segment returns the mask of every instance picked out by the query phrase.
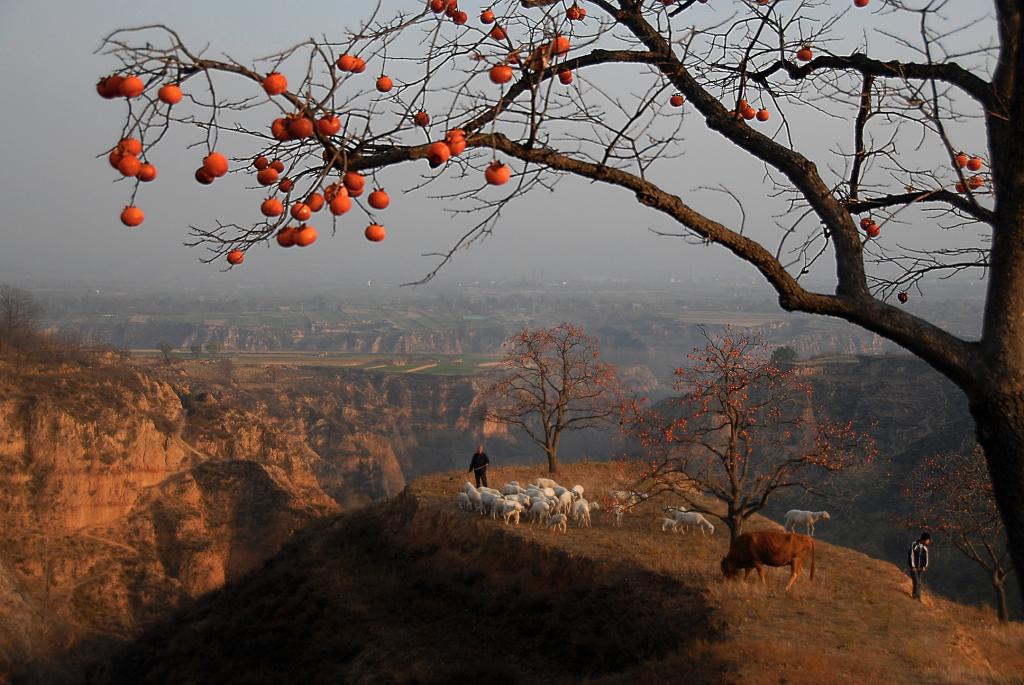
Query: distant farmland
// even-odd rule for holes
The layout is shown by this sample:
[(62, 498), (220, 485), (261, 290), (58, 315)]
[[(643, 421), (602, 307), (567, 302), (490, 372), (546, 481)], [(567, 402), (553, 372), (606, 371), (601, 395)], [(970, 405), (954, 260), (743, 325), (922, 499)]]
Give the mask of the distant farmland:
[[(365, 371), (371, 373), (411, 373), (437, 375), (472, 375), (494, 369), (499, 364), (500, 356), (473, 354), (468, 355), (335, 353), (318, 351), (290, 351), (248, 352), (228, 351), (218, 354), (203, 353), (195, 355), (185, 351), (174, 351), (174, 358), (182, 360), (229, 360), (239, 367), (272, 365), (322, 367), (339, 367)], [(162, 352), (154, 349), (135, 349), (128, 351), (133, 358), (156, 361), (162, 358)]]

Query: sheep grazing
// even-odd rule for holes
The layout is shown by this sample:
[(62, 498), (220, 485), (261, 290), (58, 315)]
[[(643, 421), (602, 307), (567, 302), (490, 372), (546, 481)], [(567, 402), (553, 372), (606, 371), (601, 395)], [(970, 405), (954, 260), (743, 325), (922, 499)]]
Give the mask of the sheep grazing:
[(818, 520), (830, 520), (830, 514), (826, 511), (817, 511), (817, 512), (798, 510), (790, 510), (785, 514), (784, 529), (788, 532), (794, 532), (797, 525), (804, 525), (808, 535), (814, 536), (815, 524)]
[(573, 502), (572, 492), (568, 490), (564, 490), (557, 498), (557, 505), (556, 509), (558, 512), (566, 514), (568, 516), (571, 510)]
[(502, 497), (503, 493), (498, 490), (484, 486), (479, 488), (480, 493), (489, 493), (498, 497)]
[(461, 494), (466, 494), (470, 502), (470, 511), (479, 511), (482, 515), (484, 513), (481, 493), (474, 488), (471, 492)]
[(613, 522), (616, 527), (621, 527), (623, 518), (626, 508), (623, 504), (616, 503), (611, 505), (610, 510), (613, 515)]
[(591, 508), (598, 505), (595, 503), (590, 503), (581, 498), (574, 503), (572, 511), (572, 519), (577, 522), (577, 525), (581, 527), (591, 527)]
[(469, 495), (464, 491), (460, 491), (457, 495), (457, 502), (460, 509), (465, 510), (469, 510), (473, 507)]
[(545, 478), (537, 478), (529, 484), (535, 485), (541, 488), (553, 488), (558, 487), (559, 484), (555, 481), (551, 479)]
[(615, 526), (620, 527), (625, 513), (630, 510), (639, 503), (647, 499), (650, 496), (641, 493), (622, 491), (609, 491), (609, 497), (612, 503), (609, 510), (613, 515), (614, 519), (613, 521)]
[(507, 495), (506, 498), (511, 501), (519, 502), (524, 508), (528, 508), (531, 505), (532, 501), (530, 497), (524, 494), (517, 494), (515, 495)]
[(496, 510), (500, 502), (505, 501), (500, 493), (496, 495), (491, 492), (482, 492), (481, 496), (485, 513), (489, 514), (493, 520), (497, 518), (497, 512)]
[(535, 520), (538, 523), (543, 523), (547, 521), (548, 517), (548, 505), (546, 501), (538, 500), (532, 503), (528, 511), (528, 520), (531, 521)]
[(662, 511), (669, 517), (674, 517), (677, 512), (685, 512), (688, 510), (682, 506), (667, 506), (662, 508)]
[(677, 532), (676, 522), (674, 518), (666, 518), (668, 517), (662, 519), (662, 523), (661, 528), (662, 532)]
[(547, 526), (550, 529), (555, 530), (559, 530), (563, 533), (566, 533), (567, 527), (567, 517), (563, 514), (559, 513), (552, 516), (548, 519)]
[(577, 501), (582, 499), (584, 493), (584, 489), (582, 485), (577, 484), (572, 487), (571, 490), (573, 494), (573, 499)]
[(623, 504), (629, 509), (647, 499), (649, 495), (642, 493), (627, 491), (609, 491), (609, 497), (613, 503)]
[(526, 491), (515, 482), (511, 482), (504, 485), (501, 489), (501, 494), (506, 495), (514, 495), (521, 494)]
[(518, 502), (505, 500), (496, 504), (497, 515), (501, 517), (507, 525), (514, 519), (516, 525), (518, 525), (520, 513), (524, 507)]
[[(701, 514), (697, 512), (682, 512), (680, 511), (671, 519), (674, 523), (674, 530), (681, 528), (687, 531), (692, 527), (695, 529), (699, 527), (703, 536), (714, 535), (714, 526)], [(664, 523), (663, 530), (665, 530)]]

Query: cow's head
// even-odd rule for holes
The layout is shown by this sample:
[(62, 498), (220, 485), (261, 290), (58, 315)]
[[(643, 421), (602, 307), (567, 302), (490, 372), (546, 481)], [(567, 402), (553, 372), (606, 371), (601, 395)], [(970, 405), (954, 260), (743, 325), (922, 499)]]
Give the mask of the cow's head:
[(737, 575), (739, 570), (733, 562), (726, 557), (721, 560), (721, 570), (725, 578), (732, 578)]

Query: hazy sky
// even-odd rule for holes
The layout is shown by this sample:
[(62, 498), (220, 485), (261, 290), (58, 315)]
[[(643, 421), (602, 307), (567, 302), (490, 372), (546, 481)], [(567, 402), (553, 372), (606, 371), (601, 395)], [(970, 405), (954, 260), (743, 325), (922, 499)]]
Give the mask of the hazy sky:
[[(227, 274), (197, 261), (198, 250), (181, 246), (189, 224), (211, 225), (215, 218), (243, 222), (253, 220), (263, 192), (243, 189), (241, 179), (229, 177), (210, 187), (199, 187), (191, 177), (204, 152), (167, 142), (152, 155), (161, 176), (139, 196), (147, 217), (144, 227), (130, 232), (117, 219), (131, 192), (100, 155), (116, 141), (125, 109), (123, 102), (101, 100), (94, 91), (96, 79), (116, 66), (110, 58), (92, 54), (104, 34), (117, 27), (163, 22), (177, 29), (191, 46), (212, 45), (211, 54), (229, 53), (244, 63), (296, 43), (311, 34), (330, 33), (355, 22), (367, 4), (353, 0), (301, 3), (302, 10), (279, 2), (120, 2), (44, 2), (37, 0), (0, 1), (0, 80), (9, 89), (0, 117), (0, 156), (4, 160), (0, 192), (5, 210), (0, 221), (0, 281), (101, 279), (199, 281), (214, 287), (270, 281), (374, 279), (397, 282), (416, 279), (434, 264), (420, 253), (447, 248), (468, 225), (466, 220), (447, 217), (440, 202), (401, 193), (426, 172), (425, 165), (390, 172), (385, 176), (394, 204), (384, 213), (390, 236), (383, 244), (370, 244), (361, 237), (366, 220), (355, 211), (340, 223), (345, 228), (332, 238), (322, 228), (320, 241), (309, 250), (252, 249), (243, 268)], [(754, 271), (719, 248), (689, 246), (676, 239), (653, 236), (648, 229), (675, 229), (656, 213), (639, 207), (628, 192), (566, 179), (554, 193), (540, 192), (510, 206), (494, 236), (459, 256), (442, 275), (443, 282), (479, 277), (536, 276), (571, 280), (580, 276), (757, 278)], [(659, 180), (723, 221), (734, 221), (738, 215), (732, 203), (714, 194), (694, 192), (698, 186), (720, 182), (757, 187), (763, 170), (714, 140), (695, 116), (686, 122), (687, 155), (659, 168)], [(461, 4), (474, 18), (485, 3), (465, 0)], [(983, 144), (977, 127), (964, 134), (976, 147)], [(977, 44), (989, 29), (983, 25), (970, 36)], [(815, 144), (814, 133), (802, 130), (802, 144)], [(856, 17), (853, 30), (861, 30), (870, 17)], [(420, 0), (393, 0), (391, 7), (407, 6)], [(821, 133), (847, 122), (824, 122)], [(876, 34), (873, 45), (886, 45)], [(730, 2), (718, 0), (719, 11)]]

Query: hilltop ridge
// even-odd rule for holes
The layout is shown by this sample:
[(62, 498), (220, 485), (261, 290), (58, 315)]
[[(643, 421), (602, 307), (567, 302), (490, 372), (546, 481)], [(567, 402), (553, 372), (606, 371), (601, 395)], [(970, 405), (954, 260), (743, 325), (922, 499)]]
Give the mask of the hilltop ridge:
[[(1024, 672), (1024, 626), (1018, 623), (1001, 630), (986, 613), (933, 597), (926, 606), (910, 600), (905, 575), (894, 566), (854, 551), (817, 541), (817, 579), (800, 578), (792, 593), (783, 593), (785, 568), (771, 573), (769, 586), (723, 582), (716, 566), (729, 541), (723, 534), (710, 538), (664, 534), (657, 526), (661, 502), (648, 502), (618, 530), (601, 520), (594, 528), (561, 535), (528, 524), (513, 528), (456, 508), (454, 498), (463, 474), (441, 474), (414, 480), (396, 500), (317, 522), (258, 570), (193, 603), (128, 646), (110, 667), (93, 672), (94, 682), (270, 682), (287, 677), (309, 682), (451, 682), (481, 674), (496, 682), (662, 682), (815, 685), (822, 683), (1019, 683)], [(629, 467), (612, 463), (567, 465), (559, 475), (566, 482), (580, 482), (593, 492), (621, 483)], [(536, 470), (511, 468), (493, 470), (493, 481), (529, 478)], [(760, 519), (750, 529), (776, 525)]]

